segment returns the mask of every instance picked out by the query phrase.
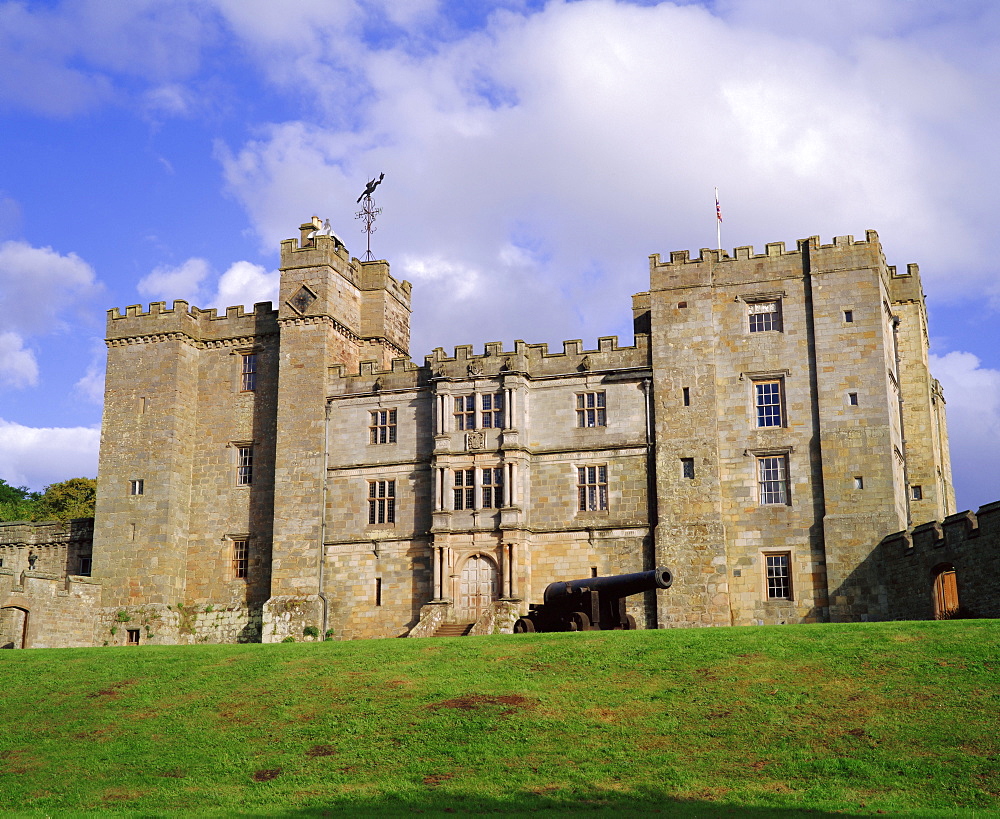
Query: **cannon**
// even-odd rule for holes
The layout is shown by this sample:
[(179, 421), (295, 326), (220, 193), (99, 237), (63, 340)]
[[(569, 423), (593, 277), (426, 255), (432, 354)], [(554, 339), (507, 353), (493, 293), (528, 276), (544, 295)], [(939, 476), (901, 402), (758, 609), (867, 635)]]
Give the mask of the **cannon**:
[(656, 589), (668, 589), (673, 581), (672, 571), (662, 566), (649, 571), (605, 577), (596, 577), (551, 583), (544, 589), (542, 605), (529, 604), (529, 613), (515, 622), (513, 632), (521, 633), (602, 630), (633, 630), (637, 628), (635, 618), (627, 614), (625, 597)]

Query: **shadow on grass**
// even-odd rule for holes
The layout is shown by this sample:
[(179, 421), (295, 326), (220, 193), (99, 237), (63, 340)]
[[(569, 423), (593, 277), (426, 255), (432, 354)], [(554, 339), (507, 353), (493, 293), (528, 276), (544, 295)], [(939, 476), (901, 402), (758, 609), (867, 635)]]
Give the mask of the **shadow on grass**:
[(402, 797), (348, 798), (330, 805), (281, 812), (282, 816), (318, 817), (352, 815), (359, 816), (384, 816), (420, 815), (431, 816), (466, 815), (494, 815), (513, 816), (543, 813), (550, 815), (634, 816), (661, 815), (680, 817), (710, 817), (733, 816), (761, 819), (765, 817), (836, 817), (841, 818), (877, 814), (875, 809), (860, 808), (857, 813), (771, 806), (749, 806), (721, 801), (710, 801), (653, 795), (611, 794), (571, 797), (554, 797), (539, 793), (528, 793), (506, 798), (486, 798), (480, 795), (440, 793), (409, 799)]

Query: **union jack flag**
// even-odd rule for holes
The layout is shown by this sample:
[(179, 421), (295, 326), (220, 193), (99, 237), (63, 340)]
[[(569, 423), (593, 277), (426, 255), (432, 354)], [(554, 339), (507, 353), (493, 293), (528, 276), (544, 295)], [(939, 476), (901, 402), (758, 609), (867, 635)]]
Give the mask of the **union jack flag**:
[(718, 222), (722, 222), (723, 218), (721, 213), (721, 209), (718, 197), (717, 193), (715, 201), (717, 217)]

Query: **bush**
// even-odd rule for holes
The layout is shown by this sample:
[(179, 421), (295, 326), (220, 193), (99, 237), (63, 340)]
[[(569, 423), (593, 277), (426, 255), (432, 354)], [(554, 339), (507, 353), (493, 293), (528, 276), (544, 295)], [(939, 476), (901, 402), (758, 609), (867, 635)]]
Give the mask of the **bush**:
[(319, 631), (317, 627), (312, 625), (306, 625), (303, 630), (303, 635), (307, 637), (311, 637), (318, 638), (319, 634)]
[(296, 642), (295, 638), (292, 636), (287, 636), (280, 642), (285, 643), (292, 643)]

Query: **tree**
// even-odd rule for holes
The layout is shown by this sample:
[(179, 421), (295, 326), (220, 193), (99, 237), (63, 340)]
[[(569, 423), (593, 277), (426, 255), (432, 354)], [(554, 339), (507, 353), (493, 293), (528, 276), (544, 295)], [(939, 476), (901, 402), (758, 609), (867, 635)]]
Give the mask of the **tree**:
[(0, 478), (0, 521), (17, 521), (33, 519), (34, 506), (40, 496), (38, 492), (33, 492), (26, 487), (12, 487)]
[(43, 494), (35, 501), (32, 519), (37, 521), (56, 519), (65, 521), (75, 518), (93, 517), (95, 512), (96, 490), (96, 479), (86, 478), (74, 478), (47, 486)]

